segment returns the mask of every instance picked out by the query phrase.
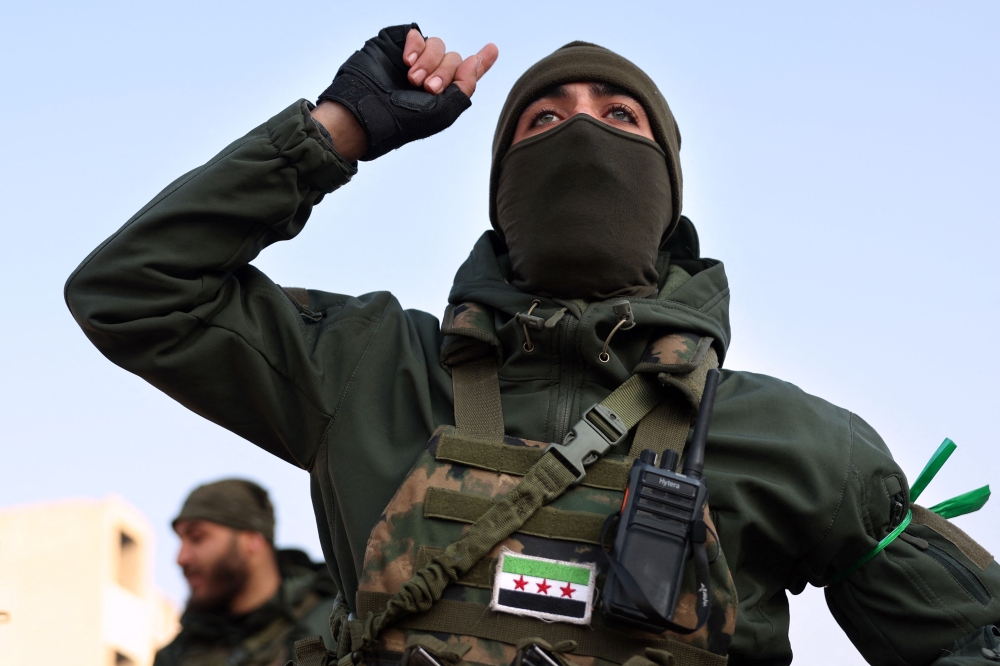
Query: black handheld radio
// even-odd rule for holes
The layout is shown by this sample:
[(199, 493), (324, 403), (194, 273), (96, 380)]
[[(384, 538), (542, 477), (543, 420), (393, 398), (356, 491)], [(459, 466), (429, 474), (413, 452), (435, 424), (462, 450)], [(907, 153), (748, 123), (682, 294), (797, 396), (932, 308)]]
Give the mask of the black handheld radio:
[[(678, 633), (691, 633), (703, 626), (708, 617), (710, 598), (709, 565), (705, 547), (706, 527), (702, 516), (708, 497), (708, 489), (702, 476), (708, 427), (720, 375), (718, 370), (712, 369), (708, 373), (691, 444), (681, 474), (674, 471), (680, 456), (674, 451), (665, 451), (657, 468), (655, 451), (645, 449), (631, 469), (612, 550), (607, 555), (610, 567), (602, 595), (602, 615), (612, 623), (621, 623), (657, 633), (668, 630)], [(674, 617), (687, 560), (693, 556), (695, 560), (697, 625), (690, 627), (674, 624)], [(616, 516), (611, 516), (605, 524), (605, 533)]]

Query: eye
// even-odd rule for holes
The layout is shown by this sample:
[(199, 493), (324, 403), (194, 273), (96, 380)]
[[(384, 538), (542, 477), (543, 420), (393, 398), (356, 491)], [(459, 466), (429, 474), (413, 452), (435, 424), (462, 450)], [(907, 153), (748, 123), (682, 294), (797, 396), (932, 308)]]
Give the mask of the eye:
[(558, 118), (554, 112), (547, 110), (541, 110), (535, 117), (532, 122), (533, 127), (543, 126), (555, 122)]
[(634, 113), (626, 105), (615, 105), (605, 116), (617, 122), (637, 124), (637, 119)]

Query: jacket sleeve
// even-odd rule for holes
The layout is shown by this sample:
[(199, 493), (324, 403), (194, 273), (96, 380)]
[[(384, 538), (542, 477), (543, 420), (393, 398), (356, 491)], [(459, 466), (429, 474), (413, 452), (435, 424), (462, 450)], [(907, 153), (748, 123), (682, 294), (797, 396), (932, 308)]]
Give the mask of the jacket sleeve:
[[(818, 574), (811, 582), (826, 586), (826, 600), (835, 618), (869, 664), (957, 666), (1000, 663), (1000, 647), (995, 661), (984, 652), (997, 646), (995, 626), (1000, 623), (1000, 568), (988, 552), (948, 521), (922, 507), (909, 504), (909, 486), (880, 438), (868, 424), (852, 415), (850, 460), (845, 489), (828, 535), (808, 560), (811, 569)], [(833, 583), (836, 577), (878, 544), (901, 520), (911, 507), (914, 519), (898, 539), (848, 577)]]
[[(227, 147), (209, 162), (176, 180), (85, 259), (67, 281), (64, 295), (72, 314), (90, 340), (110, 360), (151, 383), (196, 412), (299, 467), (310, 468), (327, 423), (375, 326), (393, 299), (384, 292), (356, 299), (299, 290), (284, 291), (249, 264), (266, 245), (298, 235), (316, 203), (357, 173), (322, 136), (309, 115), (309, 104), (301, 100)], [(335, 337), (337, 368), (326, 367), (313, 353), (319, 327), (325, 337)], [(309, 325), (323, 317), (322, 327)]]

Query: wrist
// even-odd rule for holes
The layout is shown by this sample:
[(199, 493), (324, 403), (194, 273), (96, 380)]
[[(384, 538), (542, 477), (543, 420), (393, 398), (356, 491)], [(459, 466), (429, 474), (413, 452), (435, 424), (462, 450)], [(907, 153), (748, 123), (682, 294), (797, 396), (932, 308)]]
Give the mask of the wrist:
[(352, 162), (358, 160), (367, 150), (368, 146), (367, 137), (361, 126), (350, 111), (340, 103), (331, 101), (323, 101), (311, 111), (311, 116), (326, 129), (332, 137), (335, 149), (345, 159)]

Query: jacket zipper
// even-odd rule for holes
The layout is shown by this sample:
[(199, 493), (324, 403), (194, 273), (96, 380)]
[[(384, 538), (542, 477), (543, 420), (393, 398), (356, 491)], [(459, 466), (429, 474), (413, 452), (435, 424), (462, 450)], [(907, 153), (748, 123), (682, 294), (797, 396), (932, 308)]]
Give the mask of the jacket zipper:
[(992, 601), (992, 596), (980, 580), (966, 567), (951, 555), (936, 545), (931, 544), (925, 552), (949, 572), (949, 573), (970, 596), (986, 607)]
[(581, 373), (578, 369), (577, 359), (569, 357), (575, 355), (575, 345), (576, 335), (579, 323), (575, 316), (563, 316), (559, 322), (560, 331), (559, 342), (559, 384), (556, 411), (556, 415), (553, 441), (562, 442), (571, 427), (573, 401), (578, 377)]
[(901, 492), (900, 492), (890, 498), (890, 520), (889, 529), (892, 530), (898, 526), (904, 517), (905, 505), (905, 498)]

